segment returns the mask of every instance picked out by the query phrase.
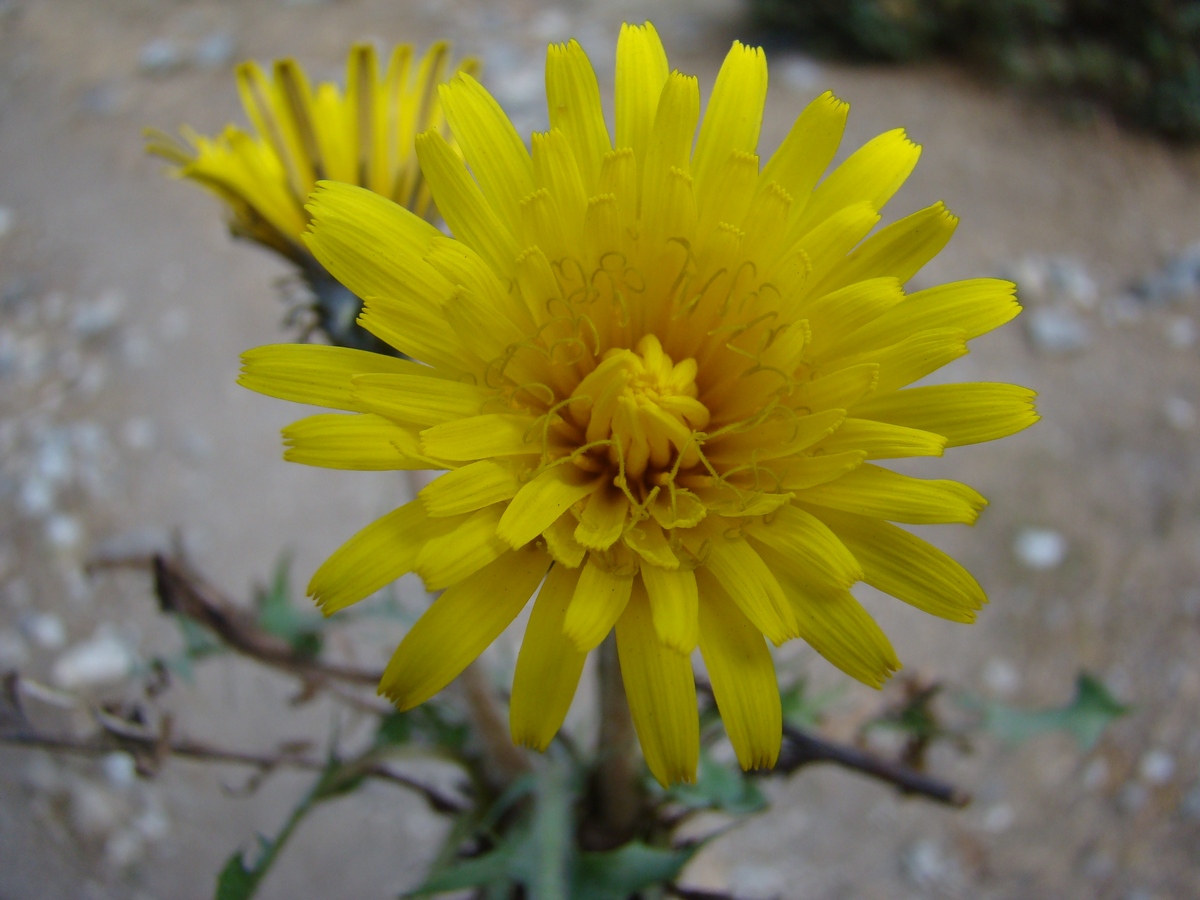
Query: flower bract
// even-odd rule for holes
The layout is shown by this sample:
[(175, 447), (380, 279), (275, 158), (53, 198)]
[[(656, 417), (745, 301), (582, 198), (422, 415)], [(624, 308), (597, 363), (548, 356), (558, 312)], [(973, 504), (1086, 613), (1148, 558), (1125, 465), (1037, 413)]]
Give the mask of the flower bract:
[(336, 469), (446, 469), (409, 502), (355, 534), (314, 574), (309, 591), (326, 614), (344, 608), (410, 571), (440, 595), (400, 643), (379, 689), (403, 709), (434, 696), (505, 629), (535, 594), (515, 672), (510, 713), (514, 740), (543, 749), (562, 725), (587, 654), (614, 629), (624, 686), (648, 767), (662, 784), (695, 778), (699, 740), (692, 652), (698, 648), (731, 743), (743, 768), (771, 766), (782, 742), (780, 701), (770, 647), (798, 637), (853, 678), (878, 687), (900, 664), (886, 636), (849, 591), (860, 580), (936, 616), (970, 622), (986, 599), (976, 581), (954, 560), (895, 523), (973, 523), (986, 501), (966, 484), (900, 475), (877, 461), (940, 454), (948, 447), (1001, 438), (1035, 422), (1032, 391), (1008, 384), (912, 384), (967, 352), (967, 342), (1016, 316), (1013, 284), (984, 277), (908, 293), (904, 284), (949, 241), (957, 221), (940, 202), (876, 230), (881, 208), (912, 171), (920, 151), (899, 129), (872, 139), (826, 175), (840, 140), (849, 107), (828, 93), (812, 101), (765, 164), (756, 153), (768, 83), (764, 52), (735, 42), (724, 62), (702, 117), (697, 79), (670, 70), (659, 36), (649, 24), (622, 28), (616, 52), (615, 132), (607, 128), (594, 71), (577, 42), (549, 47), (546, 74), (550, 128), (526, 145), (494, 99), (468, 74), (459, 74), (441, 89), (441, 102), (460, 154), (435, 129), (416, 138), (417, 156), (453, 239), (375, 192), (324, 182), (309, 201), (313, 224), (305, 239), (318, 261), (366, 301), (361, 324), (412, 360), (320, 346), (269, 346), (246, 353), (241, 383), (265, 394), (339, 410), (302, 419), (285, 429), (286, 459)]

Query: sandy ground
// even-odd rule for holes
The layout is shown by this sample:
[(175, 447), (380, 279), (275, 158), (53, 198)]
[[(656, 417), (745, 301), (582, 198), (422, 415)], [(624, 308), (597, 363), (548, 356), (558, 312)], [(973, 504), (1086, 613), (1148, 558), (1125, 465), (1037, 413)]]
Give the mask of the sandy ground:
[[(889, 208), (893, 218), (942, 198), (963, 220), (952, 246), (919, 276), (920, 283), (1017, 271), (1027, 306), (1051, 322), (1035, 341), (1019, 322), (979, 342), (948, 378), (1017, 381), (1038, 389), (1044, 422), (1013, 440), (951, 452), (935, 471), (970, 482), (993, 501), (975, 529), (941, 528), (935, 538), (980, 577), (992, 600), (975, 627), (955, 626), (864, 594), (910, 669), (991, 698), (1030, 707), (1065, 703), (1080, 668), (1093, 672), (1135, 709), (1086, 754), (1064, 735), (1044, 735), (1013, 749), (980, 735), (969, 755), (944, 746), (931, 763), (977, 797), (964, 813), (903, 799), (841, 771), (812, 771), (770, 788), (773, 809), (720, 840), (692, 864), (689, 881), (749, 898), (1038, 897), (1174, 898), (1200, 895), (1200, 467), (1198, 303), (1194, 292), (1146, 301), (1125, 297), (1127, 287), (1200, 238), (1200, 156), (1096, 122), (1067, 125), (1045, 110), (946, 70), (851, 70), (772, 51), (773, 81), (762, 147), (773, 148), (808, 98), (830, 87), (854, 107), (844, 149), (900, 124), (926, 148), (919, 168)], [(654, 18), (676, 65), (708, 85), (730, 39), (748, 34), (733, 0), (547, 7), (535, 3), (241, 2), (2, 0), (0, 10), (0, 661), (46, 681), (71, 682), (70, 651), (97, 638), (144, 658), (178, 652), (178, 632), (158, 615), (142, 576), (82, 577), (80, 563), (98, 546), (141, 547), (178, 528), (194, 560), (229, 591), (245, 596), (288, 547), (303, 579), (341, 539), (406, 497), (405, 482), (387, 474), (324, 472), (281, 463), (277, 432), (297, 411), (234, 386), (239, 351), (286, 337), (272, 281), (286, 272), (267, 255), (229, 241), (213, 203), (193, 187), (170, 182), (141, 150), (141, 126), (215, 128), (240, 116), (228, 62), (293, 54), (317, 77), (334, 77), (352, 39), (429, 41), (443, 35), (486, 60), (488, 78), (526, 130), (540, 126), (541, 55), (546, 41), (579, 36), (607, 81), (620, 18)], [(120, 761), (66, 761), (26, 750), (0, 749), (0, 898), (210, 897), (215, 873), (233, 848), (277, 827), (305, 780), (279, 775), (253, 796), (235, 796), (245, 772), (173, 761), (153, 783), (132, 782)], [(375, 786), (313, 815), (263, 887), (262, 897), (383, 897), (417, 884), (442, 832), (417, 797)], [(327, 706), (287, 707), (288, 684), (239, 663), (211, 662), (169, 696), (182, 732), (264, 751), (285, 737), (325, 738), (332, 722)], [(1013, 540), (1035, 526), (1065, 538), (1065, 557), (1039, 572), (1013, 556)], [(848, 687), (834, 711), (833, 728), (879, 703), (870, 692)], [(786, 663), (824, 686), (843, 681), (801, 648)], [(340, 648), (371, 664), (385, 659), (394, 634)], [(1046, 257), (1069, 260), (1067, 284), (1039, 291)]]

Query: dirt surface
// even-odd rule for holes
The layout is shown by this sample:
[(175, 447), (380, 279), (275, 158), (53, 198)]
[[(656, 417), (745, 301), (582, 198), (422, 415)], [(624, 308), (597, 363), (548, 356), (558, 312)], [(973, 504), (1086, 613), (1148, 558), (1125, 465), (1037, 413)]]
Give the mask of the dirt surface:
[[(953, 244), (917, 278), (922, 285), (980, 274), (1017, 273), (1028, 312), (942, 375), (948, 380), (1012, 380), (1038, 389), (1044, 421), (1024, 434), (911, 467), (970, 482), (993, 501), (977, 526), (932, 533), (985, 584), (992, 602), (971, 628), (944, 623), (863, 592), (909, 668), (983, 697), (1032, 708), (1064, 704), (1082, 668), (1135, 708), (1087, 752), (1059, 733), (1011, 747), (979, 734), (970, 753), (941, 745), (930, 765), (976, 795), (962, 813), (907, 799), (839, 770), (813, 770), (769, 788), (774, 807), (716, 842), (690, 865), (687, 882), (748, 898), (1041, 897), (1177, 898), (1200, 895), (1200, 424), (1200, 305), (1194, 284), (1128, 294), (1128, 288), (1200, 239), (1200, 156), (1096, 122), (1069, 125), (1031, 104), (945, 69), (846, 69), (775, 50), (763, 149), (773, 148), (809, 98), (830, 87), (854, 108), (843, 152), (898, 124), (925, 146), (921, 165), (888, 209), (889, 220), (941, 198), (963, 219)], [(281, 463), (277, 432), (298, 410), (235, 387), (238, 352), (286, 337), (273, 281), (287, 273), (274, 259), (228, 239), (214, 203), (192, 186), (171, 182), (141, 150), (141, 126), (211, 130), (241, 117), (229, 69), (234, 60), (295, 55), (316, 78), (336, 77), (351, 40), (451, 40), (485, 59), (485, 77), (525, 131), (541, 126), (541, 64), (545, 42), (579, 36), (609, 86), (617, 26), (623, 16), (654, 19), (675, 65), (709, 85), (729, 40), (749, 36), (734, 0), (547, 7), (534, 3), (232, 0), (226, 3), (137, 0), (0, 0), (0, 667), (106, 698), (134, 692), (136, 660), (179, 652), (178, 630), (158, 615), (142, 575), (82, 576), (90, 553), (158, 545), (177, 529), (196, 563), (239, 597), (265, 577), (285, 547), (301, 580), (346, 536), (407, 497), (405, 481), (387, 473), (337, 473)], [(0, 748), (0, 898), (202, 898), (231, 850), (277, 828), (306, 779), (280, 774), (251, 796), (238, 796), (246, 772), (173, 760), (154, 782), (135, 781), (123, 759), (74, 760)], [(383, 786), (320, 809), (303, 827), (262, 889), (261, 897), (384, 897), (418, 883), (443, 831), (418, 798)], [(193, 684), (176, 683), (169, 698), (179, 732), (262, 752), (286, 738), (326, 739), (334, 714), (322, 703), (288, 707), (291, 685), (244, 664), (219, 661), (200, 665)], [(335, 648), (367, 665), (386, 660), (400, 627), (385, 626)], [(848, 686), (831, 712), (829, 727), (846, 735), (880, 697)], [(783, 665), (824, 687), (845, 681), (803, 648), (786, 648)], [(118, 669), (96, 679), (96, 654)]]

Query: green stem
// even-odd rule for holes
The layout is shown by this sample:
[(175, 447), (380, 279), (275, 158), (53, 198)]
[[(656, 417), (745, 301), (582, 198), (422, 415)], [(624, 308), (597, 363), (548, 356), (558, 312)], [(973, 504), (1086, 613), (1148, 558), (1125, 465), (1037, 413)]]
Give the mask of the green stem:
[(642, 793), (640, 787), (640, 766), (637, 749), (637, 740), (623, 686), (614, 634), (610, 634), (599, 647), (598, 668), (600, 717), (599, 740), (600, 756), (597, 769), (598, 807), (600, 819), (608, 838), (614, 846), (631, 838), (642, 808)]

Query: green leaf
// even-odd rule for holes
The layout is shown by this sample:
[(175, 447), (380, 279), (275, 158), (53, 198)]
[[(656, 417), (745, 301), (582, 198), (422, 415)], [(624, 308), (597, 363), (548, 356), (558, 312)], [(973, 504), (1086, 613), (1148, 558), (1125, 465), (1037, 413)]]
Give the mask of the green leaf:
[(258, 860), (248, 868), (241, 850), (235, 852), (227, 861), (218, 877), (215, 900), (250, 900), (266, 872), (274, 850), (273, 842), (259, 835), (258, 839), (260, 844)]
[(320, 654), (322, 644), (321, 629), (324, 625), (324, 618), (318, 615), (301, 613), (292, 605), (289, 572), (291, 560), (289, 554), (284, 553), (277, 563), (270, 587), (258, 593), (256, 600), (259, 626), (264, 630), (287, 640), (295, 652), (305, 657), (312, 658)]
[(815, 728), (824, 714), (844, 692), (846, 683), (840, 683), (834, 687), (812, 695), (808, 693), (806, 680), (800, 678), (795, 684), (781, 692), (781, 700), (783, 721), (790, 726), (804, 730), (809, 730)]
[(1065, 707), (1036, 711), (1024, 711), (996, 703), (988, 705), (985, 709), (985, 727), (1007, 742), (1018, 743), (1045, 732), (1060, 730), (1070, 733), (1085, 752), (1095, 746), (1107, 726), (1114, 720), (1128, 713), (1132, 708), (1118, 702), (1098, 679), (1083, 671), (1077, 678), (1075, 697)]
[(745, 814), (758, 811), (766, 805), (765, 799), (756, 785), (734, 766), (725, 766), (714, 761), (708, 753), (702, 751), (699, 762), (697, 782), (691, 785), (680, 784), (671, 788), (668, 796), (692, 809), (718, 808), (734, 814)]
[(379, 747), (392, 746), (406, 744), (411, 740), (412, 730), (412, 724), (408, 712), (396, 711), (381, 718), (374, 738), (374, 746)]
[(574, 900), (626, 900), (630, 895), (655, 885), (673, 880), (692, 856), (693, 850), (674, 850), (651, 847), (635, 840), (613, 851), (583, 853), (579, 855), (569, 896)]
[(572, 811), (573, 795), (570, 770), (563, 760), (551, 760), (547, 766), (537, 774), (531, 832), (531, 855), (535, 864), (527, 880), (531, 900), (558, 900), (567, 896), (568, 878), (575, 850)]
[(464, 860), (456, 860), (449, 865), (431, 874), (421, 886), (402, 896), (409, 897), (425, 896), (429, 894), (475, 887), (508, 887), (514, 882), (514, 869), (519, 868), (527, 835), (522, 831), (510, 833), (505, 841), (486, 854)]

